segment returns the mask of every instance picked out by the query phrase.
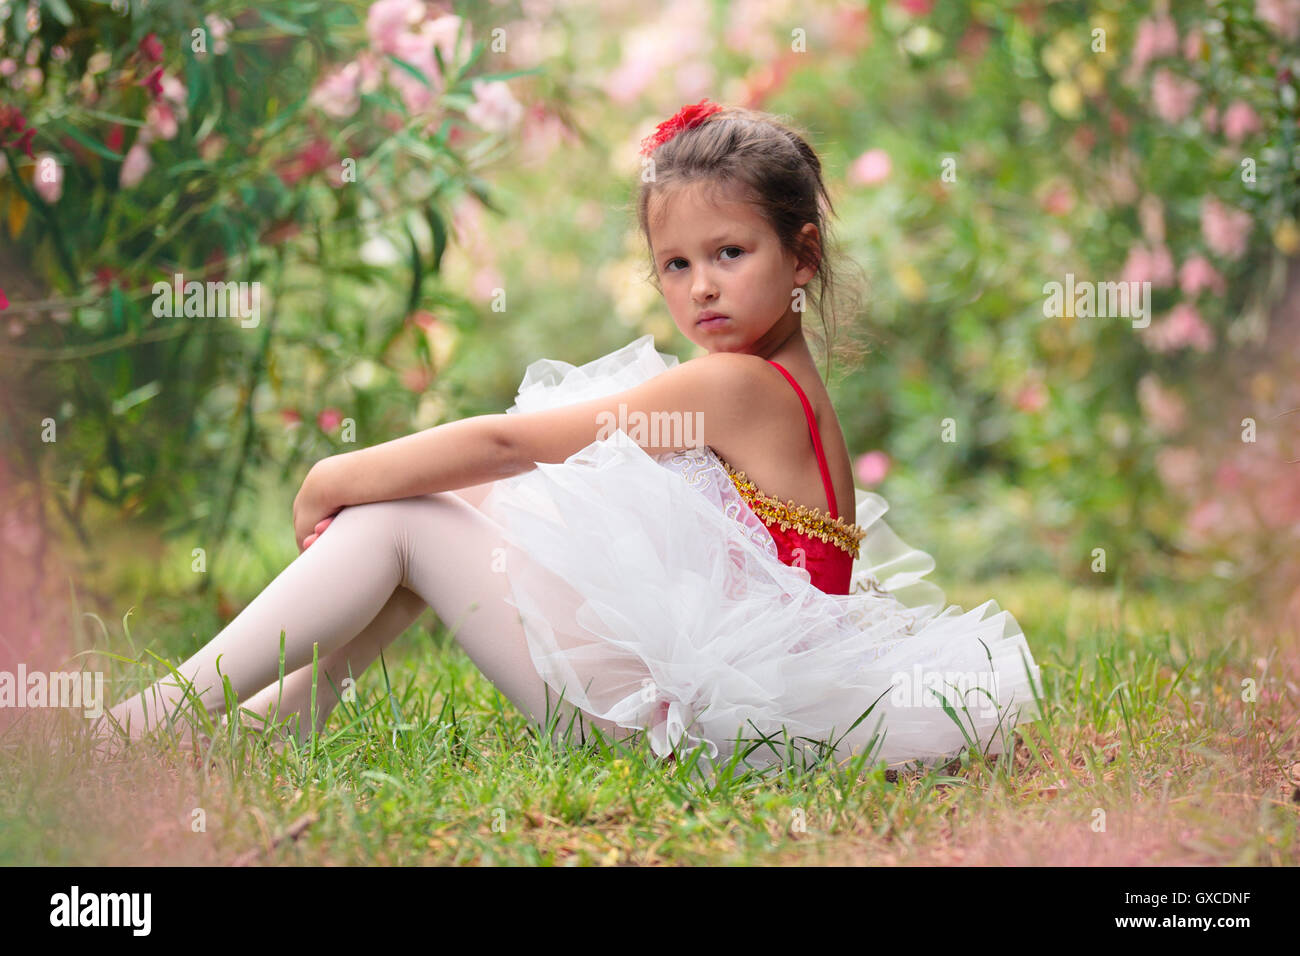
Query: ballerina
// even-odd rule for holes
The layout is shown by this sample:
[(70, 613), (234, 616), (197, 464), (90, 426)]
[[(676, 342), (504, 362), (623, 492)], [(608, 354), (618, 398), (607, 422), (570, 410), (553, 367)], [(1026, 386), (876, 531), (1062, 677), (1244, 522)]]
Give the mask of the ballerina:
[[(637, 212), (653, 263), (653, 279), (679, 331), (707, 353), (686, 362), (657, 351), (649, 334), (581, 366), (544, 358), (529, 365), (514, 405), (505, 412), (460, 420), (315, 463), (293, 502), (297, 558), (206, 646), (147, 689), (112, 708), (109, 719), (135, 738), (168, 717), (188, 696), (212, 714), (225, 708), (224, 676), (243, 710), (269, 721), (288, 720), (301, 740), (324, 726), (343, 689), (429, 606), (482, 672), (533, 724), (557, 734), (595, 729), (612, 741), (644, 734), (659, 757), (702, 745), (711, 759), (737, 753), (759, 766), (812, 750), (842, 760), (861, 754), (893, 764), (946, 760), (968, 746), (1001, 754), (1014, 727), (1037, 717), (1037, 668), (1016, 620), (991, 600), (969, 612), (945, 605), (942, 591), (924, 579), (934, 561), (897, 538), (884, 522), (885, 499), (854, 487), (848, 449), (803, 332), (804, 292), (813, 284), (819, 309), (831, 277), (823, 233), (830, 206), (817, 156), (802, 136), (769, 114), (705, 102), (685, 107), (642, 144), (653, 174), (642, 183)], [(318, 709), (309, 715), (314, 647), (319, 652)], [(285, 679), (278, 681), (283, 631)]]

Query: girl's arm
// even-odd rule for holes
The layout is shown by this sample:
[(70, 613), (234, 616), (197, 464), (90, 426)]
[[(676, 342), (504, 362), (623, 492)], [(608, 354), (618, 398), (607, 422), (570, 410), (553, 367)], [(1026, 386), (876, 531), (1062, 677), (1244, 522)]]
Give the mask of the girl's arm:
[(774, 398), (757, 369), (766, 363), (754, 356), (731, 353), (715, 353), (685, 362), (636, 387), (606, 397), (540, 412), (484, 415), (439, 425), (401, 438), (323, 459), (313, 466), (303, 487), (311, 483), (311, 497), (329, 512), (350, 505), (429, 494), (490, 482), (530, 470), (539, 462), (561, 462), (599, 438), (607, 438), (620, 426), (650, 455), (708, 444), (725, 454), (728, 442), (748, 422), (761, 422)]

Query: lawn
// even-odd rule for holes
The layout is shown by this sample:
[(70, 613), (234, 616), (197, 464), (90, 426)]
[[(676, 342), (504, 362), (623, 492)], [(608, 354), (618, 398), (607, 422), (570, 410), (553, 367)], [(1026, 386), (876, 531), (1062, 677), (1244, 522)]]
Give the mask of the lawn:
[[(1015, 577), (950, 589), (949, 599), (968, 606), (991, 594), (1018, 616), (1042, 669), (1045, 719), (1018, 729), (1014, 759), (984, 760), (973, 752), (930, 771), (888, 771), (883, 767), (720, 768), (711, 780), (697, 762), (657, 763), (645, 745), (567, 747), (547, 742), (482, 676), (429, 611), (360, 679), (355, 711), (338, 708), (313, 746), (276, 749), (247, 726), (216, 734), (201, 757), (174, 746), (143, 746), (106, 765), (92, 760), (83, 741), (85, 721), (60, 712), (28, 712), (0, 738), (0, 862), (13, 865), (282, 864), (905, 864), (1280, 865), (1300, 862), (1300, 745), (1297, 740), (1297, 642), (1264, 631), (1237, 607), (1178, 593), (1130, 593), (1073, 587), (1051, 577)], [(96, 646), (143, 653), (138, 632), (202, 635), (220, 629), (216, 599), (157, 598), (122, 621), (106, 621)], [(108, 670), (111, 701), (125, 692), (114, 680), (144, 668), (114, 663)], [(197, 644), (178, 638), (151, 649), (177, 659)]]

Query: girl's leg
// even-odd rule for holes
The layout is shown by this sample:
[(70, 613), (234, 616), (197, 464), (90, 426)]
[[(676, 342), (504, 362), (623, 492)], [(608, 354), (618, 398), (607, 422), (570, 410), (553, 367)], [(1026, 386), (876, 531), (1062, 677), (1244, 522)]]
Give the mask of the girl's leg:
[[(280, 631), (285, 630), (285, 673), (310, 665), (314, 642), (322, 659), (342, 649), (378, 616), (400, 584), (429, 604), (484, 674), (534, 723), (546, 721), (548, 713), (560, 712), (560, 730), (576, 712), (567, 702), (562, 708), (533, 665), (517, 610), (505, 601), (510, 591), (505, 574), (494, 569), (496, 549), (504, 546), (497, 526), (461, 497), (451, 492), (345, 508), (316, 542), (293, 561), (266, 589), (205, 647), (176, 669), (209, 711), (225, 709), (218, 666), (239, 700), (277, 682)], [(174, 709), (185, 696), (171, 675), (111, 710), (114, 718), (137, 734), (161, 721), (161, 708)], [(627, 731), (584, 714), (582, 720), (612, 737), (626, 736)], [(371, 636), (382, 645), (381, 631), (394, 637), (391, 623)]]
[[(320, 660), (317, 677), (317, 703), (316, 731), (322, 732), (333, 709), (340, 700), (335, 688), (344, 689), (344, 681), (350, 677), (357, 679), (391, 642), (407, 630), (428, 606), (423, 599), (406, 587), (399, 587), (374, 620), (355, 638), (341, 649)], [(292, 672), (286, 672), (283, 682), (276, 681), (240, 704), (240, 708), (271, 720), (286, 722), (291, 730), (296, 727), (298, 742), (306, 742), (312, 730), (306, 715), (311, 703), (312, 669), (309, 664)], [(455, 490), (456, 494), (476, 508), (494, 486), (494, 481)]]
[[(405, 587), (398, 587), (373, 621), (356, 637), (339, 650), (320, 659), (316, 682), (316, 732), (322, 732), (331, 713), (340, 700), (340, 693), (346, 693), (348, 678), (359, 679), (362, 673), (396, 637), (405, 632), (428, 606), (422, 598)], [(240, 703), (240, 708), (273, 723), (284, 722), (300, 743), (307, 742), (313, 729), (307, 717), (311, 704), (312, 667), (308, 664), (286, 675), (282, 684), (277, 680), (247, 700)]]

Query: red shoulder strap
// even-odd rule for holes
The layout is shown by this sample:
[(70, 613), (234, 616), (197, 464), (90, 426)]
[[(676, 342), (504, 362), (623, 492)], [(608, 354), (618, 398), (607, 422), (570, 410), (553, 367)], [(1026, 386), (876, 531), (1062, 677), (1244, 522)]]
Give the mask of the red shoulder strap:
[(767, 360), (781, 372), (794, 388), (802, 403), (808, 423), (821, 475), (826, 492), (829, 508), (830, 517), (835, 520), (838, 516), (834, 492), (813, 412), (810, 403), (805, 394), (791, 374), (778, 363), (771, 360)]

